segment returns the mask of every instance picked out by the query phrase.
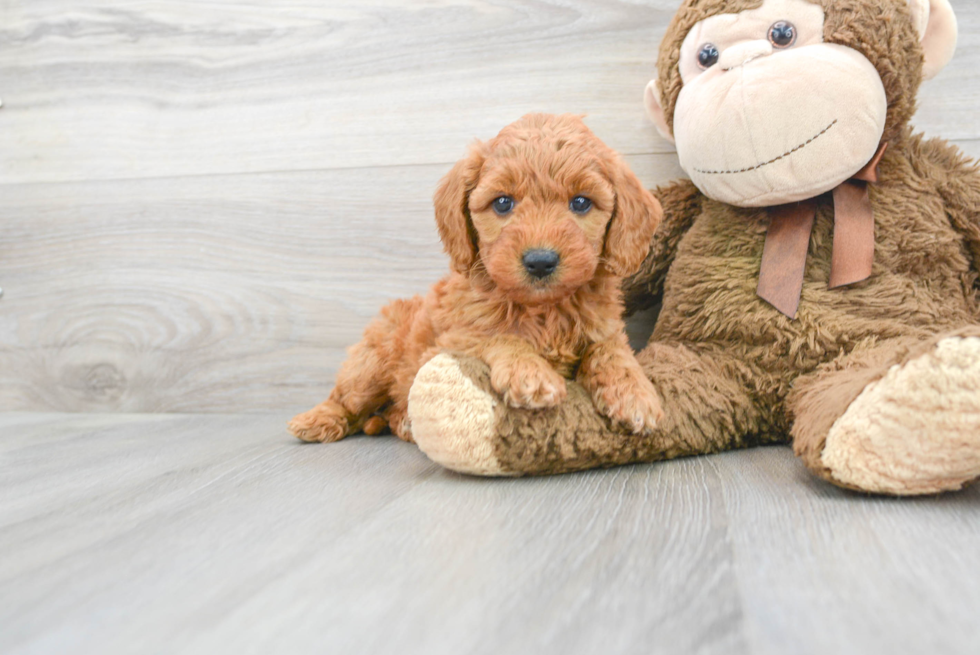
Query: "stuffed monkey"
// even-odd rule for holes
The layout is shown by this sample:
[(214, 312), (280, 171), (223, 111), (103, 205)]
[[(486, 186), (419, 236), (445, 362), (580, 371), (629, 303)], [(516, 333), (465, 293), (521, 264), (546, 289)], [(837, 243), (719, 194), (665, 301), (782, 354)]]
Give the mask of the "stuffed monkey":
[(610, 426), (580, 387), (569, 383), (567, 400), (552, 408), (534, 411), (510, 409), (492, 390), (484, 364), (444, 352), (420, 371), (411, 390), (409, 412), (417, 444), (431, 459), (459, 472), (505, 476), (557, 473), (672, 458), (789, 440), (811, 472), (838, 486), (880, 494), (917, 495), (956, 490), (980, 476), (980, 169), (947, 142), (913, 134), (909, 124), (921, 80), (938, 72), (953, 55), (957, 23), (947, 0), (684, 0), (661, 45), (657, 79), (645, 91), (646, 108), (661, 132), (676, 143), (680, 163), (691, 178), (655, 191), (666, 212), (641, 271), (625, 284), (631, 311), (663, 303), (654, 332), (638, 359), (661, 397), (665, 416), (651, 435), (637, 436)]

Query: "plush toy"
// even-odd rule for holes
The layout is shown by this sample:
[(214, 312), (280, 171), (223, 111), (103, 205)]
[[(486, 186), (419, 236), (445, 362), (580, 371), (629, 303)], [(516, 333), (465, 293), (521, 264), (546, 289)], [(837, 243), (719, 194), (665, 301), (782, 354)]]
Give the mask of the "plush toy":
[(675, 140), (681, 165), (691, 178), (655, 191), (666, 212), (641, 271), (624, 285), (629, 309), (663, 304), (654, 332), (638, 359), (660, 395), (665, 415), (652, 435), (640, 437), (613, 426), (594, 409), (588, 394), (573, 383), (561, 405), (536, 411), (510, 409), (493, 391), (484, 364), (445, 352), (421, 369), (411, 390), (409, 413), (417, 443), (430, 458), (454, 470), (483, 475), (547, 474), (657, 460), (791, 440), (799, 457), (813, 473), (839, 486), (881, 494), (916, 495), (956, 490), (980, 476), (980, 169), (947, 142), (914, 135), (909, 125), (920, 80), (939, 71), (953, 55), (957, 23), (947, 0), (684, 0), (661, 44), (658, 79), (647, 88), (646, 107), (664, 136)]

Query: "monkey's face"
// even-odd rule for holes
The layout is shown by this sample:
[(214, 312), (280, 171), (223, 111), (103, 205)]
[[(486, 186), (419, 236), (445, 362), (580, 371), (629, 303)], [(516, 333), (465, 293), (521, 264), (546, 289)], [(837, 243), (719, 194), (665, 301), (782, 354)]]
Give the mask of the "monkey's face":
[(680, 55), (680, 71), (684, 84), (677, 101), (674, 117), (674, 134), (681, 165), (705, 195), (724, 202), (745, 207), (771, 206), (806, 199), (831, 190), (857, 172), (874, 157), (883, 133), (887, 111), (886, 93), (880, 76), (868, 59), (853, 48), (823, 42), (825, 12), (821, 6), (804, 0), (765, 0), (759, 9), (713, 16), (696, 24), (684, 40)]
[(855, 49), (824, 42), (824, 9), (806, 0), (765, 0), (759, 9), (715, 16), (696, 24), (681, 46), (680, 72), (684, 83), (674, 112), (674, 133), (681, 165), (695, 183), (708, 197), (742, 207), (766, 207), (810, 198), (830, 190), (856, 173), (875, 155), (884, 129), (888, 106), (881, 78), (870, 61)]

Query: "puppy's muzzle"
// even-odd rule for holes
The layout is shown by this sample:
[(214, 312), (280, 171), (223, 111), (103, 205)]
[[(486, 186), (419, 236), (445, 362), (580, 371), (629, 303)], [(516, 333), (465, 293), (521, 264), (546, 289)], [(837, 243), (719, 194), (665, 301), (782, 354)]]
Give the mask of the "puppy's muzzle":
[(533, 249), (525, 252), (522, 259), (523, 265), (528, 274), (537, 279), (544, 279), (552, 275), (557, 268), (560, 260), (559, 254), (553, 250), (541, 249)]

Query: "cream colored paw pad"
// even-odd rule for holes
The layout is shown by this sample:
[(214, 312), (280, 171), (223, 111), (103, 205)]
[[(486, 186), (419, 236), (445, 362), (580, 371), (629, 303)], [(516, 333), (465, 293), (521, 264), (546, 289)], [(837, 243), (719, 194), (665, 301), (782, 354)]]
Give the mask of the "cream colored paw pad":
[(892, 368), (882, 379), (868, 386), (830, 429), (821, 461), (838, 481), (869, 491), (901, 495), (920, 495), (955, 490), (980, 476), (980, 338), (951, 337), (938, 343), (933, 351), (916, 359)]
[(493, 396), (475, 385), (462, 371), (456, 359), (446, 354), (441, 354), (429, 361), (417, 374), (410, 391), (408, 411), (414, 438), (418, 446), (430, 459), (447, 468), (464, 473), (487, 476), (506, 475), (494, 454), (493, 445), (496, 424), (495, 409), (497, 401)]

